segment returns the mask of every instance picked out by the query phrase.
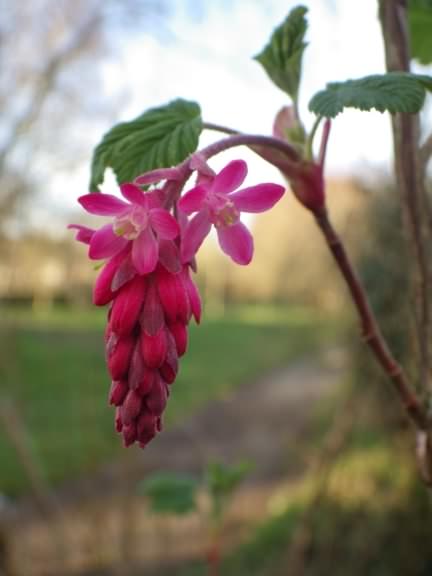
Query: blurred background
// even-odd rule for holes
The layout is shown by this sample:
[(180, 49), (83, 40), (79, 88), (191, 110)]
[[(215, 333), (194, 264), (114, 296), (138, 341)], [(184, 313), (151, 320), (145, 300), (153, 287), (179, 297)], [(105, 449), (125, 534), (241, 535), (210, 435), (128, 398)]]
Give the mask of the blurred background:
[[(0, 576), (207, 574), (208, 557), (216, 545), (221, 557), (220, 575), (323, 575), (426, 576), (432, 573), (430, 500), (416, 473), (411, 442), (401, 410), (358, 339), (356, 324), (343, 286), (310, 217), (288, 193), (272, 211), (249, 221), (255, 240), (255, 259), (248, 268), (234, 267), (210, 237), (200, 253), (197, 281), (205, 304), (202, 326), (191, 328), (189, 352), (183, 359), (165, 417), (166, 430), (143, 451), (135, 447), (125, 450), (114, 431), (112, 410), (108, 405), (109, 378), (104, 363), (103, 331), (107, 311), (91, 307), (91, 292), (96, 273), (83, 245), (74, 242), (67, 223), (89, 223), (75, 199), (87, 192), (92, 149), (111, 126), (178, 97), (199, 101), (205, 120), (252, 133), (270, 134), (275, 113), (287, 102), (252, 59), (296, 2), (277, 0), (37, 0), (0, 0), (1, 116), (0, 133)], [(350, 111), (337, 118), (331, 136), (327, 163), (329, 212), (371, 291), (371, 299), (400, 360), (412, 368), (410, 259), (407, 254), (393, 180), (390, 120), (386, 115)], [(310, 12), (300, 111), (308, 128), (313, 122), (306, 103), (327, 82), (385, 71), (376, 1), (305, 0)], [(152, 509), (148, 481), (161, 472), (173, 480), (174, 500), (186, 497), (176, 482), (181, 477), (193, 492), (193, 506), (174, 506), (163, 514)], [(244, 149), (214, 159), (215, 169), (241, 154), (249, 163), (248, 183), (283, 182), (278, 172)], [(249, 463), (225, 493), (222, 517), (212, 521), (215, 465), (228, 475), (245, 461)], [(114, 177), (108, 174), (102, 190), (115, 190)], [(431, 125), (429, 105), (424, 114), (425, 125)], [(205, 133), (201, 143), (209, 143), (216, 135)]]

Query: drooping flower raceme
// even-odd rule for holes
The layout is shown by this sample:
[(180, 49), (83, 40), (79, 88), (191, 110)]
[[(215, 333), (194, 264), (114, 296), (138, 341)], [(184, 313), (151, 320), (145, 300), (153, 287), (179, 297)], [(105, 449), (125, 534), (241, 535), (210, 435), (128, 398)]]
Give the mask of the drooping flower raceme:
[(136, 184), (128, 183), (120, 187), (124, 200), (110, 195), (94, 193), (78, 198), (81, 204), (89, 213), (113, 217), (113, 221), (97, 230), (78, 225), (69, 226), (78, 230), (76, 239), (89, 245), (89, 256), (93, 259), (108, 259), (95, 281), (93, 300), (96, 305), (110, 305), (105, 336), (107, 365), (112, 381), (109, 400), (116, 408), (115, 427), (122, 434), (126, 447), (136, 441), (143, 447), (162, 429), (162, 416), (170, 390), (178, 372), (178, 359), (186, 352), (188, 340), (187, 326), (191, 317), (200, 322), (201, 306), (199, 294), (190, 276), (190, 266), (181, 264), (179, 252), (179, 226), (176, 219), (163, 207), (163, 196), (160, 190), (144, 193)]
[(237, 263), (243, 265), (249, 264), (253, 255), (253, 238), (246, 226), (240, 220), (241, 212), (258, 213), (270, 209), (284, 195), (284, 187), (273, 183), (266, 183), (237, 190), (245, 180), (247, 173), (247, 164), (242, 160), (233, 160), (223, 170), (211, 178), (207, 173), (205, 178), (181, 198), (179, 202), (179, 209), (189, 215), (196, 212), (185, 229), (182, 241), (182, 262), (188, 262), (192, 259), (213, 225), (216, 229), (221, 249)]
[[(231, 162), (217, 176), (202, 158), (190, 162), (190, 169), (198, 171), (198, 185), (187, 193), (178, 203), (180, 209), (176, 218), (164, 207), (175, 202), (178, 168), (155, 170), (119, 187), (124, 200), (108, 194), (92, 193), (79, 197), (79, 203), (91, 214), (111, 217), (112, 221), (97, 230), (74, 224), (69, 227), (77, 230), (76, 239), (89, 245), (89, 257), (94, 260), (107, 259), (96, 280), (93, 291), (93, 303), (99, 306), (110, 305), (105, 336), (106, 359), (112, 382), (108, 401), (116, 407), (115, 428), (122, 434), (126, 447), (137, 441), (143, 447), (162, 429), (162, 415), (173, 383), (178, 371), (178, 360), (186, 351), (188, 343), (188, 325), (192, 316), (199, 324), (201, 313), (200, 296), (190, 274), (195, 265), (195, 253), (212, 226), (216, 227), (221, 248), (239, 264), (248, 264), (252, 258), (253, 242), (250, 233), (240, 221), (240, 212), (261, 212), (270, 208), (279, 200), (284, 191), (283, 186), (264, 184), (235, 191), (243, 182), (247, 172), (246, 164), (240, 160)], [(164, 187), (143, 192), (137, 184), (148, 185), (161, 179), (168, 180)], [(188, 222), (187, 214), (198, 213)]]

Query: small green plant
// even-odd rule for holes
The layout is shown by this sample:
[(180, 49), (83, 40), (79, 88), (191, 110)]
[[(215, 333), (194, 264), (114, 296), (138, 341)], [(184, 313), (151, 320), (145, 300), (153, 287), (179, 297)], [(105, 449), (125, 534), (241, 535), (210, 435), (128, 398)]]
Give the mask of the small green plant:
[(189, 475), (174, 473), (156, 473), (150, 476), (140, 483), (139, 490), (148, 499), (150, 510), (156, 514), (171, 514), (182, 515), (199, 511), (197, 496), (199, 491), (205, 492), (209, 500), (209, 508), (206, 513), (206, 518), (209, 536), (209, 543), (206, 556), (209, 572), (214, 576), (218, 576), (221, 557), (221, 536), (224, 524), (227, 507), (235, 491), (252, 469), (252, 463), (243, 461), (236, 464), (228, 466), (218, 462), (210, 462), (200, 479)]

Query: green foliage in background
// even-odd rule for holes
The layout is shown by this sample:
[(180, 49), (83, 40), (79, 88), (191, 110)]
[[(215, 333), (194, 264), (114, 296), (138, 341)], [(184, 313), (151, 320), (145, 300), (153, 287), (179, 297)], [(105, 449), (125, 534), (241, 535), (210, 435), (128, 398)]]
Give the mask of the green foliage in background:
[(196, 493), (199, 486), (199, 480), (191, 476), (175, 473), (159, 473), (152, 475), (144, 480), (139, 487), (140, 491), (148, 498), (151, 511), (158, 514), (175, 514), (182, 515), (196, 510)]
[(227, 466), (217, 462), (210, 463), (207, 470), (206, 479), (206, 483), (211, 498), (212, 508), (211, 513), (213, 522), (217, 523), (222, 521), (224, 509), (234, 491), (245, 478), (252, 469), (252, 463), (244, 461), (231, 466)]
[[(34, 454), (51, 483), (92, 471), (100, 464), (118, 455), (123, 450), (121, 440), (114, 430), (114, 411), (108, 404), (109, 378), (104, 360), (103, 327), (105, 323), (105, 311), (97, 310), (54, 310), (32, 315), (30, 311), (3, 311), (0, 329), (0, 392), (9, 395), (15, 403), (29, 434)], [(189, 415), (212, 399), (226, 395), (239, 385), (253, 380), (265, 372), (315, 349), (335, 337), (336, 325), (324, 319), (317, 324), (315, 314), (299, 310), (232, 309), (228, 317), (207, 317), (201, 327), (191, 326), (189, 351), (182, 360), (179, 376), (173, 388), (165, 419), (167, 427)], [(0, 437), (0, 492), (13, 495), (28, 489), (25, 477), (9, 441), (3, 433)]]
[(418, 60), (421, 64), (426, 65), (432, 63), (432, 0), (409, 0), (408, 5), (408, 19), (410, 35), (411, 49), (411, 54), (414, 59)]

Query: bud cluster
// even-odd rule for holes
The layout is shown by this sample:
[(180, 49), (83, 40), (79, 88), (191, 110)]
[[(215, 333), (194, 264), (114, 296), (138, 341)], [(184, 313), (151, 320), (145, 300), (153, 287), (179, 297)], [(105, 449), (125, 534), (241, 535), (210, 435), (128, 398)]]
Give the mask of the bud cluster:
[(200, 298), (197, 289), (190, 276), (190, 267), (180, 263), (174, 244), (170, 242), (170, 254), (162, 250), (156, 269), (152, 273), (141, 275), (137, 273), (131, 260), (130, 250), (122, 251), (107, 262), (97, 278), (93, 294), (94, 304), (101, 305), (111, 303), (108, 315), (108, 322), (105, 335), (107, 364), (112, 380), (109, 402), (116, 407), (115, 425), (117, 431), (123, 435), (124, 444), (128, 446), (136, 441), (143, 447), (162, 429), (162, 415), (173, 383), (178, 371), (178, 359), (186, 352), (188, 340), (188, 324), (192, 315), (199, 323), (201, 311)]

